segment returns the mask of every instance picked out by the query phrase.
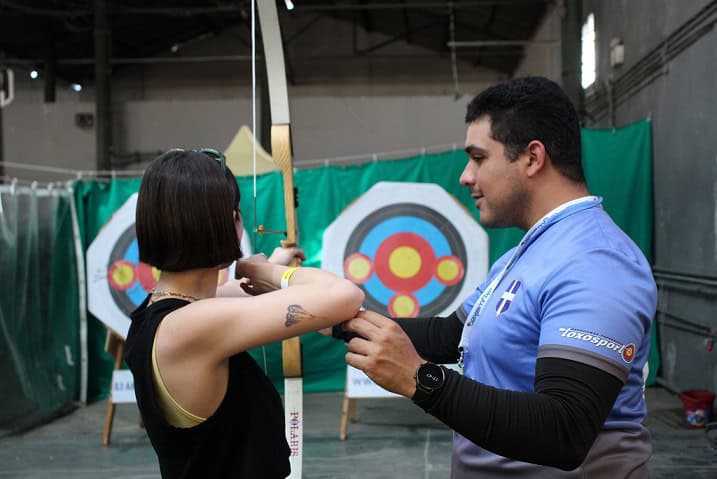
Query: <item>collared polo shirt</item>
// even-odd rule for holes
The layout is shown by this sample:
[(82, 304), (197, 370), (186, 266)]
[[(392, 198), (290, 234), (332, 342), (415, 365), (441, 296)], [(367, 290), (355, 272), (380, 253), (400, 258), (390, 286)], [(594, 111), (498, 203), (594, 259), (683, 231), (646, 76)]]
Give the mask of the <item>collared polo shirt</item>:
[[(650, 453), (649, 435), (642, 424), (646, 414), (643, 373), (650, 347), (650, 329), (656, 306), (657, 291), (649, 264), (637, 246), (611, 219), (598, 204), (555, 221), (532, 238), (526, 248), (502, 278), (470, 329), (464, 354), (464, 375), (492, 387), (517, 391), (533, 392), (536, 359), (544, 357), (568, 359), (590, 365), (615, 376), (624, 384), (596, 442), (582, 467), (573, 472), (513, 461), (486, 451), (457, 434), (453, 443), (453, 478), (492, 477), (490, 471), (496, 472), (496, 477), (581, 477), (593, 461), (609, 460), (610, 455), (636, 456), (635, 461), (647, 460)], [(513, 253), (512, 249), (496, 262), (485, 281), (458, 309), (458, 317), (464, 321), (483, 291), (498, 276)]]

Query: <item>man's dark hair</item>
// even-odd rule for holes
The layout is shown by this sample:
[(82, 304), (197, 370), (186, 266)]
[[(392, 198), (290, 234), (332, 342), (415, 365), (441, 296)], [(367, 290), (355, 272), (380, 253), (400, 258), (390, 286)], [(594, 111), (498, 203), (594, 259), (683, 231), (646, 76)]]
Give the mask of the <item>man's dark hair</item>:
[(237, 183), (230, 169), (208, 154), (197, 151), (171, 150), (156, 158), (145, 171), (140, 187), (136, 213), (136, 229), (140, 260), (161, 270), (173, 272), (226, 265), (241, 256), (240, 245), (233, 218), (233, 212), (238, 212), (240, 193)]
[(514, 162), (531, 141), (538, 140), (542, 142), (556, 169), (564, 176), (574, 181), (585, 183), (581, 160), (581, 137), (579, 121), (576, 111), (569, 98), (556, 83), (542, 77), (525, 77), (512, 80), (490, 87), (482, 92), (470, 102), (467, 108), (466, 123), (472, 123), (487, 115), (491, 123), (491, 138), (504, 144), (507, 156)]

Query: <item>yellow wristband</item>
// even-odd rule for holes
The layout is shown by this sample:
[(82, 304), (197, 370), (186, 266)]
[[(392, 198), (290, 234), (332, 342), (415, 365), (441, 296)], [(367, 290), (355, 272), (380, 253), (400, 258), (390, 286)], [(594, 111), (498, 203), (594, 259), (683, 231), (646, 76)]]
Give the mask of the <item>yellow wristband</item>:
[(295, 271), (299, 269), (299, 267), (290, 267), (283, 273), (280, 282), (280, 288), (283, 289), (287, 288), (289, 285), (289, 280), (294, 273)]

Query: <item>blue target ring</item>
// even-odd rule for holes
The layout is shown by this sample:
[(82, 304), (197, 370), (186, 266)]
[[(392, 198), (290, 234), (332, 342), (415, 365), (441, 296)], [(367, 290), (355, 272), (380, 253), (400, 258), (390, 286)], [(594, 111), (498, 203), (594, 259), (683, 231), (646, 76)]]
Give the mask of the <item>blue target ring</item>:
[[(366, 294), (365, 307), (390, 315), (389, 306), (396, 297), (401, 295), (415, 299), (422, 316), (431, 316), (439, 314), (455, 299), (463, 284), (463, 268), (460, 269), (461, 278), (448, 285), (438, 280), (436, 259), (449, 257), (462, 266), (466, 261), (466, 251), (459, 234), (451, 222), (435, 210), (413, 203), (399, 203), (383, 207), (362, 220), (351, 235), (344, 251), (344, 261), (355, 255), (361, 255), (372, 262), (370, 276), (360, 284)], [(412, 283), (410, 277), (397, 279), (391, 273), (396, 266), (386, 264), (400, 248), (411, 253), (415, 264), (430, 269), (431, 278), (425, 278), (426, 270), (415, 272), (415, 276), (424, 275), (423, 279)], [(419, 237), (416, 243), (404, 246), (400, 239)], [(406, 284), (419, 285), (412, 288), (406, 288)], [(414, 274), (413, 269), (407, 275)]]
[(146, 297), (148, 293), (143, 287), (138, 278), (140, 265), (139, 256), (138, 244), (135, 231), (135, 226), (133, 223), (125, 230), (115, 244), (110, 255), (108, 267), (119, 260), (123, 260), (131, 265), (135, 271), (135, 278), (131, 286), (123, 290), (119, 290), (110, 286), (111, 295), (113, 299), (122, 312), (129, 316), (133, 310), (137, 308)]

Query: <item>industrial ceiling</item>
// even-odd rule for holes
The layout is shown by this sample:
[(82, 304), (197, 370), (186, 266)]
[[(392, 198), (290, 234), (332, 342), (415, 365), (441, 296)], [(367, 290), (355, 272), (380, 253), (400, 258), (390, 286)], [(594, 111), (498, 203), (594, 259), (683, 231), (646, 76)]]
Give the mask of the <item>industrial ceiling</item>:
[[(187, 42), (230, 33), (235, 45), (234, 55), (217, 57), (215, 61), (226, 61), (251, 54), (251, 2), (247, 0), (234, 1), (222, 0), (0, 0), (0, 64), (41, 69), (52, 68), (55, 75), (69, 82), (91, 82), (95, 74), (95, 47), (98, 41), (105, 41), (113, 72), (131, 64), (192, 61), (180, 48)], [(447, 1), (425, 0), (277, 0), (287, 65), (311, 54), (310, 47), (300, 41), (323, 19), (330, 18), (345, 25), (344, 35), (355, 38), (357, 29), (381, 34), (382, 40), (368, 46), (355, 44), (351, 50), (330, 52), (333, 42), (326, 40), (321, 51), (335, 58), (342, 56), (362, 58), (380, 57), (390, 46), (400, 43), (420, 47), (428, 54), (456, 60), (464, 64), (510, 76), (518, 66), (540, 23), (552, 2), (544, 0), (465, 0)], [(288, 67), (290, 83), (295, 81)]]

